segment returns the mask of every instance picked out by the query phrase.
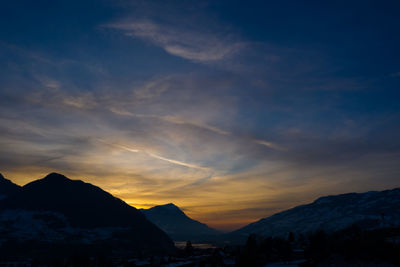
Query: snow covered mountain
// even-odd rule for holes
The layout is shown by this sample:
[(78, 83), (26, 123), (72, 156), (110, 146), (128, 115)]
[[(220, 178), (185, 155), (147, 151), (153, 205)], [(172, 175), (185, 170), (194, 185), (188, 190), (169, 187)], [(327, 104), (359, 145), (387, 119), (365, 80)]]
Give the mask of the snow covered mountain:
[(207, 226), (207, 225), (192, 219), (189, 217), (181, 210), (175, 204), (170, 203), (165, 205), (156, 206), (149, 209), (141, 209), (142, 213), (151, 221), (167, 233), (173, 240), (178, 241), (184, 241), (188, 240), (197, 241), (206, 241), (212, 239), (217, 235), (221, 233), (220, 232)]
[(400, 187), (392, 190), (378, 191), (372, 191), (364, 193), (352, 193), (322, 197), (309, 204), (296, 207), (257, 221), (229, 234), (232, 237), (245, 238), (250, 234), (254, 233), (266, 236), (280, 236), (287, 237), (289, 232), (298, 233), (307, 233), (322, 229), (329, 232), (340, 230), (352, 225), (356, 224), (364, 228), (375, 228), (383, 226), (400, 225)]
[(15, 242), (29, 244), (38, 244), (46, 249), (53, 244), (66, 246), (75, 245), (88, 245), (92, 247), (109, 247), (113, 249), (119, 249), (141, 251), (146, 250), (163, 251), (174, 250), (173, 241), (160, 229), (148, 220), (135, 208), (97, 187), (79, 180), (72, 180), (60, 174), (52, 173), (41, 179), (29, 183), (0, 201), (0, 246), (9, 242)]

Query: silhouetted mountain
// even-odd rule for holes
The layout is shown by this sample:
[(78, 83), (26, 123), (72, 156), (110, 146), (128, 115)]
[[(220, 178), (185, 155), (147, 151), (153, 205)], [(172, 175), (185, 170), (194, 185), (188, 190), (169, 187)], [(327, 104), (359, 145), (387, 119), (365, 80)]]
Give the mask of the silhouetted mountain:
[(78, 244), (106, 244), (111, 246), (128, 250), (142, 250), (165, 251), (173, 249), (173, 242), (163, 231), (146, 219), (140, 211), (108, 193), (97, 187), (79, 180), (71, 180), (64, 176), (53, 172), (42, 179), (34, 181), (22, 187), (21, 189), (0, 202), (0, 232), (6, 234), (1, 237), (7, 236), (11, 240), (47, 243)]
[(303, 205), (281, 212), (248, 225), (240, 229), (229, 234), (230, 238), (238, 238), (244, 241), (248, 235), (253, 233), (265, 236), (278, 236), (287, 237), (289, 232), (305, 234), (306, 233), (322, 230), (329, 232), (340, 230), (355, 224), (364, 229), (372, 229), (380, 227), (383, 225), (388, 226), (394, 225), (397, 226), (400, 224), (400, 188), (382, 191), (372, 191), (364, 193), (351, 193), (332, 196), (327, 196), (319, 198), (311, 204)]
[(164, 205), (156, 206), (149, 209), (141, 209), (147, 218), (163, 230), (176, 241), (183, 241), (188, 240), (203, 241), (208, 240), (221, 233), (220, 232), (207, 226), (207, 225), (197, 221), (190, 218), (181, 210), (175, 205), (171, 203)]
[(13, 183), (9, 180), (5, 178), (4, 178), (2, 174), (0, 174), (0, 200), (4, 198), (17, 192), (21, 187)]

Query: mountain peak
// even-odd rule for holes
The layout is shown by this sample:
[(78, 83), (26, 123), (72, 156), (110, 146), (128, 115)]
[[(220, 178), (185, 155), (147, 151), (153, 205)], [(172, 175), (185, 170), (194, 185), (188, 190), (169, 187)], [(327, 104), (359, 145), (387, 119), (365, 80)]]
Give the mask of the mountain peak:
[(167, 233), (175, 240), (202, 240), (207, 238), (218, 234), (217, 230), (210, 228), (206, 225), (197, 221), (192, 219), (185, 214), (179, 207), (172, 203), (156, 206), (149, 209), (142, 209), (141, 211), (146, 217), (148, 219), (162, 229)]
[(48, 180), (52, 180), (53, 182), (53, 180), (62, 181), (68, 181), (72, 180), (63, 175), (58, 173), (53, 172), (53, 173), (48, 174), (47, 176), (42, 179)]
[[(101, 228), (102, 230), (95, 235), (95, 240), (103, 240), (103, 238), (109, 238), (113, 245), (119, 243), (114, 240), (124, 240), (121, 244), (130, 248), (151, 249), (173, 248), (173, 244), (167, 235), (154, 225), (149, 222), (139, 211), (117, 198), (96, 186), (79, 180), (72, 180), (58, 173), (50, 173), (44, 178), (30, 182), (15, 193), (11, 195), (3, 194), (1, 190), (4, 189), (7, 194), (11, 191), (0, 183), (0, 195), (6, 195), (6, 197), (0, 201), (0, 213), (7, 210), (25, 211), (29, 213), (40, 214), (46, 213), (57, 214), (65, 218), (64, 224), (67, 230), (60, 230), (65, 228), (59, 225), (59, 218), (55, 221), (48, 217), (41, 219), (45, 225), (39, 227), (34, 223), (35, 227), (30, 227), (21, 226), (24, 231), (34, 232), (39, 231), (41, 237), (43, 229), (47, 227), (58, 229), (49, 231), (52, 240), (54, 231), (64, 239), (69, 240), (71, 232), (76, 233), (76, 228), (88, 233)], [(43, 230), (43, 235), (46, 235), (47, 230)], [(82, 235), (82, 240), (87, 238)]]
[(159, 205), (151, 208), (148, 210), (156, 210), (160, 211), (165, 214), (177, 214), (181, 215), (186, 216), (182, 210), (179, 207), (172, 203), (167, 203), (169, 204)]
[(173, 209), (179, 209), (179, 207), (172, 203), (169, 203), (164, 205), (159, 205), (162, 207)]
[(0, 180), (3, 179), (5, 179), (3, 175), (0, 173)]

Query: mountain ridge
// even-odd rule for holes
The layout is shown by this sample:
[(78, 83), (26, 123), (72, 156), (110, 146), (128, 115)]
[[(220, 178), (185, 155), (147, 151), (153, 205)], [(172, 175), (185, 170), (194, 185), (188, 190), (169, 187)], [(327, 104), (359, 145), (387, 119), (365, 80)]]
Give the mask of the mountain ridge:
[[(96, 186), (81, 180), (72, 180), (63, 175), (56, 173), (50, 173), (43, 178), (31, 182), (21, 187), (0, 175), (0, 197), (2, 192), (8, 193), (0, 201), (0, 212), (7, 210), (25, 210), (39, 214), (50, 211), (59, 214), (54, 217), (66, 216), (71, 227), (87, 228), (122, 227), (130, 227), (140, 225), (154, 225), (143, 227), (144, 231), (152, 229), (161, 235), (166, 233), (170, 236), (176, 241), (183, 241), (187, 240), (198, 241), (215, 240), (222, 233), (204, 224), (190, 218), (179, 207), (172, 203), (156, 206), (149, 209), (142, 209), (138, 210), (100, 188)], [(354, 224), (358, 224), (368, 228), (378, 227), (382, 224), (400, 224), (400, 187), (381, 191), (370, 191), (362, 193), (353, 192), (335, 195), (321, 196), (310, 203), (301, 205), (282, 211), (249, 224), (223, 236), (235, 239), (237, 236), (242, 239), (252, 233), (268, 236), (284, 236), (291, 232), (302, 234), (318, 230), (335, 231)], [(106, 217), (103, 213), (105, 209), (108, 213)], [(162, 238), (167, 240), (166, 235)]]
[(362, 193), (349, 193), (325, 196), (320, 197), (310, 203), (301, 205), (282, 211), (249, 224), (239, 229), (228, 234), (232, 238), (242, 239), (250, 234), (257, 234), (265, 236), (285, 236), (290, 232), (298, 234), (303, 234), (319, 230), (324, 230), (330, 232), (340, 230), (355, 224), (365, 228), (376, 228), (383, 224), (400, 224), (400, 188), (395, 188), (381, 191), (370, 191)]
[(21, 186), (18, 185), (13, 183), (11, 180), (7, 179), (0, 173), (0, 200), (5, 198), (15, 193), (21, 189)]
[[(30, 238), (39, 242), (54, 243), (54, 239), (62, 243), (70, 241), (88, 243), (108, 242), (112, 246), (126, 246), (139, 249), (166, 251), (175, 249), (173, 243), (169, 236), (146, 218), (140, 211), (98, 187), (80, 180), (72, 180), (63, 175), (56, 173), (51, 173), (43, 178), (31, 182), (25, 185), (17, 192), (0, 201), (0, 220), (6, 222), (13, 218), (15, 227), (8, 227), (9, 223), (0, 224), (0, 230), (8, 234), (11, 239), (21, 239), (25, 241)], [(43, 240), (37, 240), (36, 230), (44, 234)], [(20, 219), (32, 220), (32, 224), (27, 224)], [(38, 225), (30, 229), (29, 225)], [(31, 234), (28, 238), (23, 233)]]
[(151, 221), (162, 229), (168, 234), (176, 241), (184, 241), (188, 240), (197, 241), (204, 241), (209, 239), (213, 239), (221, 233), (217, 230), (210, 227), (205, 224), (191, 218), (184, 213), (179, 207), (172, 203), (167, 204), (155, 206), (149, 209), (141, 209), (141, 212)]

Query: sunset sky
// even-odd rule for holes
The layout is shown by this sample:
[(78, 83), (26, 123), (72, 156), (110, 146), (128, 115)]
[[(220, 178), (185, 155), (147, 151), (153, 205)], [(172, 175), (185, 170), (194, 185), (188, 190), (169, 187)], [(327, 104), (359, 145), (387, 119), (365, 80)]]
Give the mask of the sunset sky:
[(144, 208), (171, 202), (182, 208), (189, 216), (222, 230), (232, 230), (281, 210), (309, 202), (322, 195), (394, 188), (400, 185), (400, 1), (127, 1), (27, 1), (16, 0), (0, 2), (0, 173), (20, 186), (55, 171), (99, 186), (135, 207)]

